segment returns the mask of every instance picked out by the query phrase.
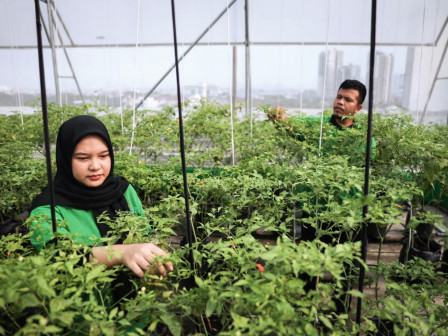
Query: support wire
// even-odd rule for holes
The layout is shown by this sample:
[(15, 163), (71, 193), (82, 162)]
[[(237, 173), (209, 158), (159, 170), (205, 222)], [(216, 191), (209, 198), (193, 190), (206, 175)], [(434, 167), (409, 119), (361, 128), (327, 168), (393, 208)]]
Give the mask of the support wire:
[(423, 10), (422, 25), (421, 39), (420, 54), (420, 63), (419, 68), (418, 85), (417, 90), (418, 94), (417, 95), (416, 116), (415, 121), (416, 119), (417, 123), (422, 123), (423, 119), (423, 118), (419, 119), (419, 110), (420, 94), (421, 76), (422, 72), (423, 52), (423, 48), (424, 32), (425, 26), (426, 6), (426, 0), (424, 2)]
[[(235, 165), (235, 159), (234, 136), (234, 125), (233, 118), (234, 120), (233, 92), (233, 86), (232, 75), (229, 75), (229, 84), (230, 106), (230, 116), (231, 138), (231, 148), (232, 160), (232, 164)], [(227, 0), (227, 28), (228, 50), (228, 57), (229, 71), (231, 74), (232, 68), (231, 68), (230, 45), (230, 20), (229, 5), (229, 1)]]
[(14, 54), (15, 49), (16, 51), (13, 35), (11, 24), (10, 16), (9, 15), (8, 0), (5, 0), (5, 4), (7, 16), (8, 26), (9, 35), (11, 47), (12, 64), (12, 68), (14, 80), (14, 83), (17, 90), (17, 96), (20, 112), (21, 124), (23, 128), (24, 123), (23, 110), (22, 95), (21, 91), (18, 87), (17, 83), (16, 64)]
[(323, 90), (323, 96), (322, 100), (321, 117), (320, 127), (319, 146), (319, 150), (318, 152), (320, 157), (322, 144), (323, 130), (323, 122), (324, 112), (326, 93), (327, 70), (328, 46), (328, 43), (330, 26), (331, 8), (331, 4), (330, 0), (328, 0), (328, 5), (329, 11), (328, 9), (327, 26), (326, 46), (325, 57), (324, 77)]
[(249, 19), (249, 1), (245, 0), (244, 8), (245, 16), (245, 43), (244, 41), (245, 47), (245, 89), (246, 111), (246, 116), (249, 115), (250, 117), (250, 136), (253, 137), (253, 118), (252, 105), (251, 82), (251, 71), (250, 48), (250, 42)]
[(141, 3), (140, 0), (138, 0), (137, 15), (137, 30), (136, 37), (135, 54), (134, 75), (134, 83), (133, 104), (132, 126), (132, 132), (130, 144), (129, 155), (133, 154), (132, 153), (133, 143), (135, 134), (136, 122), (136, 90), (137, 74), (138, 52), (139, 37), (140, 19), (140, 7)]

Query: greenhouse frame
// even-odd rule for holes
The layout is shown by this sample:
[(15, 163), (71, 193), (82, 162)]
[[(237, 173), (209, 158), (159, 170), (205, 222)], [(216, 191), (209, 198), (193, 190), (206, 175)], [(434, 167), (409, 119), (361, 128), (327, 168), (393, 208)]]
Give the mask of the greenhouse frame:
[[(447, 335), (448, 259), (448, 130), (447, 88), (448, 4), (442, 0), (336, 0), (226, 1), (146, 0), (81, 1), (53, 0), (18, 1), (4, 0), (0, 16), (0, 69), (0, 166), (2, 195), (0, 201), (0, 334), (5, 335), (242, 335)], [(104, 178), (90, 173), (101, 166), (105, 169)], [(114, 201), (97, 200), (90, 195), (105, 195)], [(83, 168), (89, 171), (88, 179), (79, 177)]]

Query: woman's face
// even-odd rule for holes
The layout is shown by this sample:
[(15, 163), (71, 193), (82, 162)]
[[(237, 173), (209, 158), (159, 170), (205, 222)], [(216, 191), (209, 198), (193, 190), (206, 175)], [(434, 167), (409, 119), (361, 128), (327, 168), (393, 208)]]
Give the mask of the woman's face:
[(90, 135), (83, 138), (76, 146), (73, 152), (72, 159), (72, 173), (76, 180), (89, 187), (98, 187), (103, 183), (109, 174), (111, 169), (111, 157), (107, 145), (101, 137), (94, 135)]

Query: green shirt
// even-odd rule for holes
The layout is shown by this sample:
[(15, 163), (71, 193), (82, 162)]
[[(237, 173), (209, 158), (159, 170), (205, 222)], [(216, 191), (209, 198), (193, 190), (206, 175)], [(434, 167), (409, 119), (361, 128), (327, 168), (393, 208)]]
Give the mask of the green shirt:
[[(101, 236), (94, 217), (92, 210), (83, 210), (65, 206), (55, 206), (55, 210), (56, 220), (58, 224), (58, 232), (72, 235), (75, 241), (85, 245), (91, 245), (96, 243), (100, 240)], [(30, 216), (35, 216), (31, 223), (31, 244), (39, 251), (43, 248), (45, 243), (52, 239), (51, 212), (50, 205), (46, 205), (35, 208), (31, 211)], [(143, 206), (134, 188), (130, 184), (124, 194), (129, 207), (130, 211), (139, 215), (144, 215)]]
[[(339, 152), (354, 156), (354, 155), (362, 159), (362, 155), (365, 155), (366, 141), (364, 138), (349, 138), (356, 141), (344, 144), (343, 148), (338, 148), (341, 144), (336, 140), (337, 136), (351, 127), (340, 127), (336, 126), (331, 123), (331, 117), (323, 117), (323, 134), (324, 138), (323, 147), (324, 152), (333, 153)], [(307, 117), (298, 117), (291, 120), (289, 133), (291, 134), (300, 141), (306, 141), (310, 143), (318, 143), (321, 118), (319, 117), (305, 116)], [(376, 143), (374, 137), (371, 137), (371, 159), (376, 158)], [(353, 124), (352, 128), (361, 130), (361, 125), (357, 124)]]

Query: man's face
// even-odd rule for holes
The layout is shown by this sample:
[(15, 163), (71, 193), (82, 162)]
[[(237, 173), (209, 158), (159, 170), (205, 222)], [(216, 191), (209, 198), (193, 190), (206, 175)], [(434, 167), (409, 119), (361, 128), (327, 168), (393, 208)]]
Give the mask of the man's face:
[(333, 114), (339, 117), (352, 116), (362, 109), (362, 105), (358, 104), (359, 92), (354, 89), (340, 89), (337, 94), (333, 104)]

